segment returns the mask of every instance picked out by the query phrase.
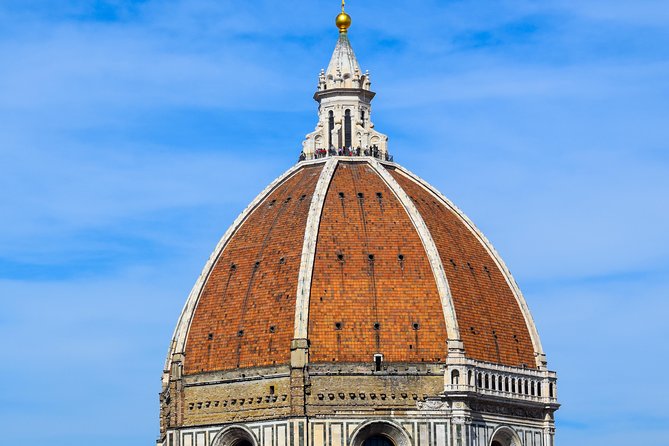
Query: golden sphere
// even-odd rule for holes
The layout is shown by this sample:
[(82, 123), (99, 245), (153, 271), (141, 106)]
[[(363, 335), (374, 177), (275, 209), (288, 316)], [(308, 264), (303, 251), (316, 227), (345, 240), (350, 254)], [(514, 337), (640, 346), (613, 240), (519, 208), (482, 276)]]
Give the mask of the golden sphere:
[(341, 12), (336, 18), (336, 26), (339, 28), (340, 32), (346, 32), (347, 30), (351, 25), (352, 20), (350, 16), (345, 12)]

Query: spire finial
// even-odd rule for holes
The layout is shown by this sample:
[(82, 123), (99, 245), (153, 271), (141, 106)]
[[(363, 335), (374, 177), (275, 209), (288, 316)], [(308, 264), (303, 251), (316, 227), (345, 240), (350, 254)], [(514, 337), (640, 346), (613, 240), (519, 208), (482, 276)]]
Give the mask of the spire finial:
[(345, 0), (342, 0), (342, 5), (341, 13), (337, 16), (336, 21), (336, 25), (339, 29), (341, 33), (346, 33), (352, 22), (351, 17), (345, 11)]

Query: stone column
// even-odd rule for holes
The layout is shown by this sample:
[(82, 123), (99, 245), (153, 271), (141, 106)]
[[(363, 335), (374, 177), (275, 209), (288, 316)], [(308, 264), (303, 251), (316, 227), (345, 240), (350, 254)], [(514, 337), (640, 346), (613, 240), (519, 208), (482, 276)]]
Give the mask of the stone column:
[(290, 394), (291, 416), (306, 416), (306, 395), (310, 393), (310, 387), (308, 374), (306, 370), (306, 366), (308, 361), (308, 347), (309, 343), (307, 339), (294, 339), (291, 343), (291, 360), (290, 383)]

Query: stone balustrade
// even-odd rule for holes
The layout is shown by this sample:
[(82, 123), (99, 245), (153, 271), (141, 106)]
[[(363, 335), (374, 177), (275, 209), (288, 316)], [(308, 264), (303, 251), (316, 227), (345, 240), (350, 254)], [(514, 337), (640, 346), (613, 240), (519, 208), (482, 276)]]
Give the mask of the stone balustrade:
[(557, 378), (556, 373), (551, 371), (507, 366), (465, 359), (455, 364), (449, 364), (445, 372), (445, 393), (474, 392), (485, 395), (542, 403), (557, 404)]

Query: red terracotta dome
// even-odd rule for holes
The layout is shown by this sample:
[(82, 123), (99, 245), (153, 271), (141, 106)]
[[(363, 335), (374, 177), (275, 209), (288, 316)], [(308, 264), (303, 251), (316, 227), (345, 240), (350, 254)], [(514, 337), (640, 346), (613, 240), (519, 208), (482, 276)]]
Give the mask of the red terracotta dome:
[(534, 324), (518, 286), (491, 245), (462, 212), (431, 186), (395, 163), (379, 161), (372, 157), (335, 157), (299, 162), (262, 192), (236, 220), (216, 248), (188, 300), (176, 330), (169, 357), (183, 352), (183, 371), (185, 375), (237, 369), (291, 364), (291, 347), (302, 342), (308, 345), (308, 364), (372, 362), (377, 354), (387, 363), (443, 363), (454, 346), (471, 359), (508, 366), (534, 368), (542, 366), (544, 357)]
[(492, 246), (467, 217), (435, 189), (394, 162), (389, 152), (388, 136), (378, 131), (372, 120), (372, 75), (360, 69), (345, 26), (340, 32), (330, 63), (320, 72), (314, 98), (318, 105), (318, 119), (313, 131), (304, 137), (298, 163), (266, 188), (233, 223), (216, 247), (188, 298), (176, 328), (162, 375), (160, 446), (327, 446), (415, 446), (495, 444), (500, 446), (553, 444), (557, 375), (549, 371), (532, 318), (520, 290)]

